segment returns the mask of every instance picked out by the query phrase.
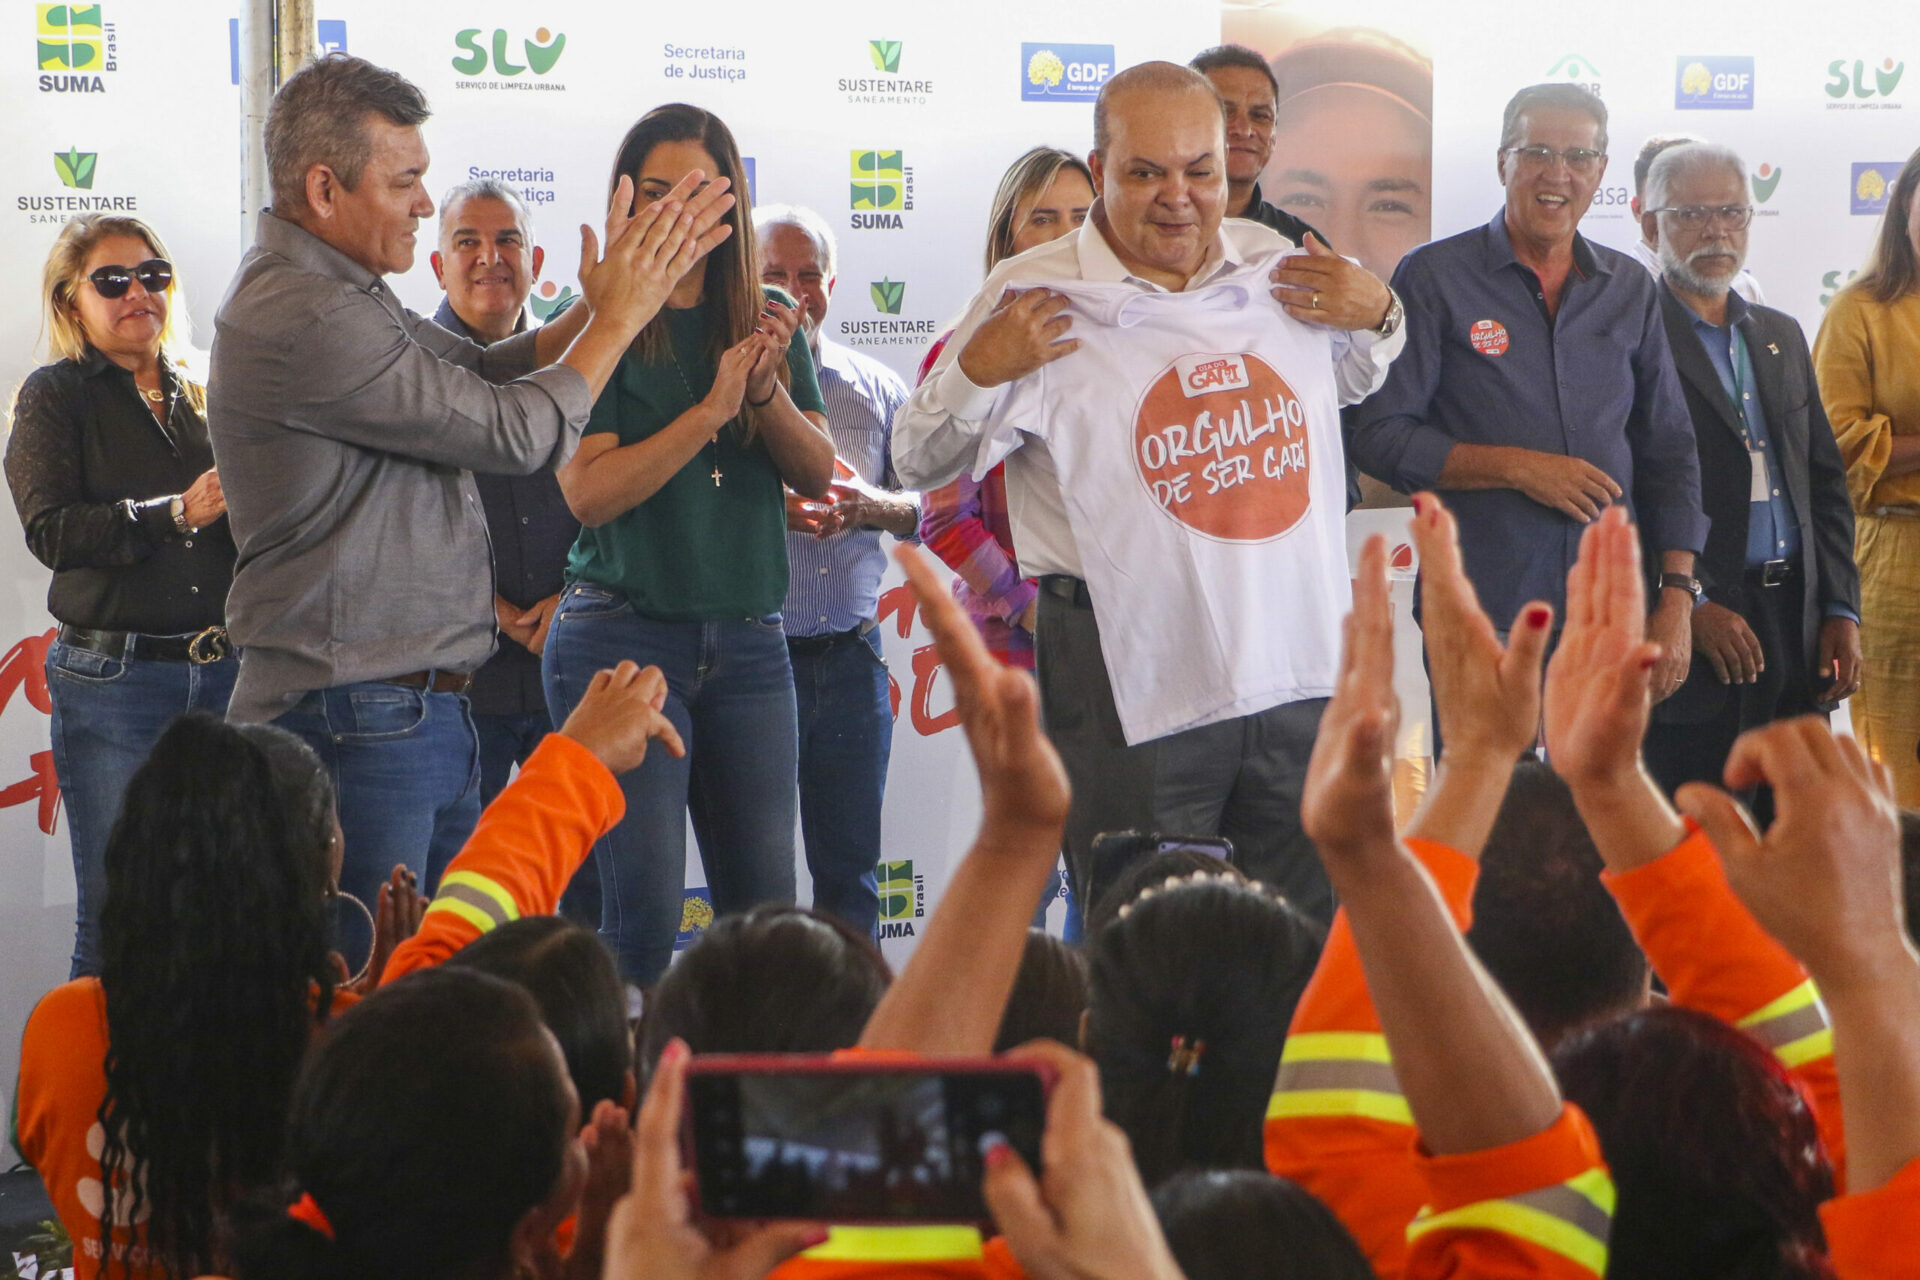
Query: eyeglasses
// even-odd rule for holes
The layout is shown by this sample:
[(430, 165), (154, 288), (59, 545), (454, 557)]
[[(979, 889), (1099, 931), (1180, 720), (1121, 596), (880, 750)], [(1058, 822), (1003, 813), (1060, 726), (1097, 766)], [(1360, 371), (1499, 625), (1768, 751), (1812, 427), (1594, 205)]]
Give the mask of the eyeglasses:
[(144, 289), (151, 293), (160, 293), (170, 286), (173, 276), (172, 264), (164, 259), (152, 258), (132, 267), (109, 265), (98, 268), (88, 276), (98, 295), (107, 300), (117, 299), (128, 293), (134, 279), (138, 279)]
[(1502, 153), (1516, 156), (1521, 167), (1530, 171), (1544, 171), (1550, 168), (1556, 160), (1562, 161), (1570, 172), (1582, 176), (1592, 176), (1607, 156), (1604, 152), (1576, 146), (1560, 152), (1543, 145), (1529, 146), (1504, 148)]
[(1717, 221), (1731, 229), (1737, 230), (1746, 227), (1751, 221), (1754, 211), (1751, 205), (1706, 206), (1702, 205), (1686, 205), (1665, 207), (1647, 211), (1652, 213), (1673, 215), (1681, 225), (1690, 229), (1701, 229), (1711, 221)]

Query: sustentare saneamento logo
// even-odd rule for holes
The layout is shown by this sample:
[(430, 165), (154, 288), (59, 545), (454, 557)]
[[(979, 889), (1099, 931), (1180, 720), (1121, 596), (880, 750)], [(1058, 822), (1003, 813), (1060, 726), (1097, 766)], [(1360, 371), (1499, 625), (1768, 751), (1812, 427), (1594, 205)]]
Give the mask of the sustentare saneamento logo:
[(868, 40), (869, 54), (875, 70), (891, 74), (899, 72), (903, 42), (895, 40)]
[(902, 76), (901, 72), (904, 54), (904, 41), (876, 39), (865, 41), (865, 52), (874, 74), (853, 74), (838, 76), (836, 86), (849, 104), (925, 106), (934, 94), (934, 82), (931, 78)]
[(906, 282), (884, 279), (870, 284), (870, 295), (877, 311), (886, 315), (900, 315), (904, 299)]
[(92, 188), (97, 165), (98, 153), (82, 153), (71, 147), (66, 154), (55, 153), (53, 159), (56, 172), (63, 185), (68, 188), (87, 190)]
[(63, 152), (54, 152), (51, 157), (52, 177), (59, 179), (57, 187), (48, 179), (41, 194), (21, 194), (15, 198), (15, 209), (28, 224), (62, 224), (75, 216), (88, 213), (139, 214), (138, 197), (131, 194), (95, 191), (99, 175), (99, 152), (80, 151), (75, 145)]

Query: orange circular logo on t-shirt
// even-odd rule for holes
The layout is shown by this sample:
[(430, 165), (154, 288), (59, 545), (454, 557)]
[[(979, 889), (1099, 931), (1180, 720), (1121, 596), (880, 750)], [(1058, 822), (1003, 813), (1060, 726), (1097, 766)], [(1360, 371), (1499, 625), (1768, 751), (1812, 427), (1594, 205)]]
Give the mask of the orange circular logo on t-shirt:
[(1284, 535), (1301, 521), (1310, 506), (1310, 455), (1305, 406), (1285, 380), (1256, 354), (1196, 354), (1178, 359), (1147, 388), (1136, 412), (1134, 455), (1139, 476), (1157, 505), (1179, 523), (1210, 538), (1257, 543)]
[(1501, 356), (1509, 349), (1510, 339), (1508, 331), (1503, 324), (1495, 320), (1485, 319), (1474, 322), (1469, 333), (1469, 341), (1474, 349), (1484, 355), (1495, 357)]

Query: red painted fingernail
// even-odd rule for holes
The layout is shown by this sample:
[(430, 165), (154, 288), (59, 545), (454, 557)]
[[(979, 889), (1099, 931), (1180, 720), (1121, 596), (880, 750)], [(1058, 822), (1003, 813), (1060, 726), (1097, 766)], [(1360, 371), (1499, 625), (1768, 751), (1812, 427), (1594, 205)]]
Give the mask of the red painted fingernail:
[(1417, 515), (1423, 516), (1426, 512), (1426, 508), (1427, 500), (1424, 494), (1417, 494), (1412, 497), (1412, 505)]
[(1545, 629), (1551, 621), (1551, 609), (1543, 605), (1537, 605), (1528, 609), (1526, 616), (1526, 621), (1529, 626), (1535, 629)]
[(811, 1248), (825, 1243), (830, 1239), (831, 1233), (829, 1228), (823, 1226), (809, 1229), (801, 1237), (803, 1248)]
[(1658, 655), (1643, 659), (1640, 665), (1642, 670), (1648, 670), (1654, 667), (1658, 663), (1659, 659)]
[(996, 1169), (1006, 1164), (1012, 1158), (1013, 1153), (1009, 1145), (1003, 1141), (998, 1141), (991, 1144), (984, 1153), (984, 1161), (988, 1169)]

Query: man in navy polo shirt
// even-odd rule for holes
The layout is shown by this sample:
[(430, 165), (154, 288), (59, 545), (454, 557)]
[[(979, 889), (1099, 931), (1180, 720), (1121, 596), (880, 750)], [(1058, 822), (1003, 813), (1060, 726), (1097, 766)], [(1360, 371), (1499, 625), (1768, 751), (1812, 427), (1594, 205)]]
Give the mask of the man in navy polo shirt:
[(1442, 494), (1458, 518), (1466, 569), (1495, 624), (1510, 620), (1532, 599), (1560, 608), (1583, 528), (1612, 503), (1625, 501), (1638, 524), (1660, 587), (1647, 632), (1664, 647), (1653, 681), (1656, 700), (1671, 694), (1687, 676), (1691, 658), (1690, 612), (1700, 589), (1692, 570), (1707, 534), (1691, 420), (1672, 361), (1654, 282), (1632, 258), (1589, 242), (1576, 230), (1606, 171), (1606, 107), (1596, 95), (1576, 85), (1546, 84), (1522, 89), (1507, 105), (1497, 163), (1507, 200), (1488, 225), (1416, 249), (1403, 260), (1392, 281), (1407, 311), (1407, 346), (1378, 392), (1359, 406), (1349, 444), (1358, 467), (1406, 492), (1428, 489)]

